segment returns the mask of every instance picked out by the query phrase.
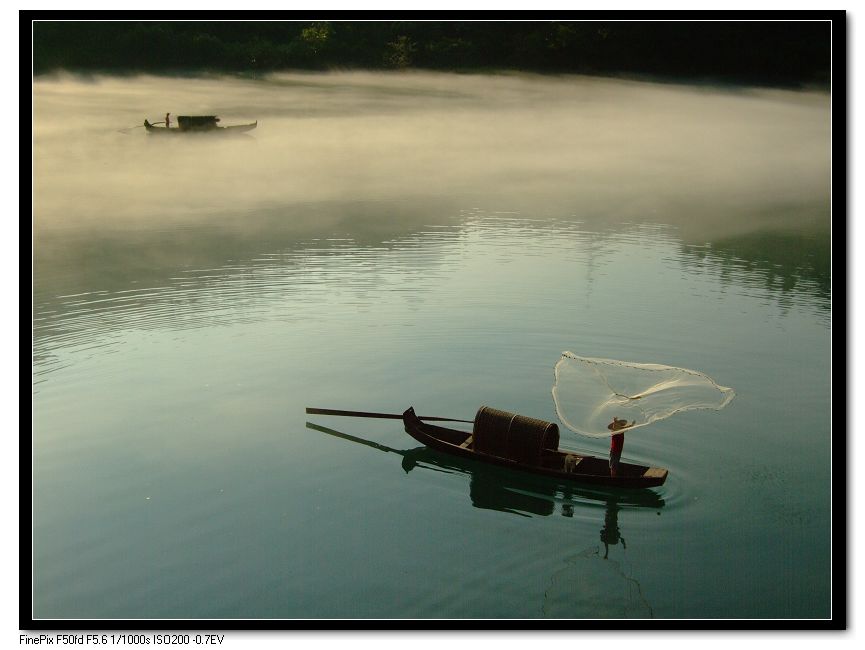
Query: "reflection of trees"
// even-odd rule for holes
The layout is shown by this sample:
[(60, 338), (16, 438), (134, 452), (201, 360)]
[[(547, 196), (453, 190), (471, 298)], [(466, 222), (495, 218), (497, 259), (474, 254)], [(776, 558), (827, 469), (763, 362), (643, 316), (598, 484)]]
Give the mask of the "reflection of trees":
[(158, 286), (186, 270), (207, 269), (212, 274), (223, 266), (227, 275), (241, 265), (252, 265), (263, 256), (278, 256), (274, 261), (291, 262), (290, 252), (309, 250), (342, 253), (347, 245), (384, 251), (394, 248), (402, 238), (410, 237), (429, 224), (449, 225), (456, 221), (427, 200), (423, 209), (398, 202), (375, 203), (292, 205), (240, 214), (209, 214), (198, 220), (191, 214), (175, 219), (155, 215), (144, 225), (134, 223), (117, 225), (101, 221), (89, 228), (81, 225), (41, 227), (37, 218), (34, 234), (34, 255), (36, 290), (40, 296), (128, 289), (131, 282), (147, 286)]
[[(435, 278), (441, 256), (434, 253), (448, 240), (459, 236), (459, 229), (440, 227), (433, 239), (416, 235), (425, 224), (451, 225), (452, 220), (395, 203), (351, 205), (337, 204), (293, 207), (242, 215), (209, 215), (205, 220), (179, 223), (158, 216), (143, 229), (130, 224), (113, 228), (102, 222), (90, 228), (36, 228), (34, 235), (34, 360), (38, 366), (50, 357), (52, 337), (88, 336), (98, 339), (114, 327), (159, 328), (168, 320), (177, 328), (230, 319), (253, 318), (257, 307), (318, 284), (329, 282), (347, 269), (354, 271), (339, 288), (360, 303), (396, 270), (417, 296)], [(244, 304), (242, 311), (230, 307)]]
[(763, 231), (714, 240), (708, 247), (684, 246), (683, 263), (692, 266), (707, 264), (720, 269), (722, 280), (730, 281), (735, 278), (737, 282), (762, 288), (773, 295), (790, 295), (801, 294), (818, 299), (817, 304), (823, 309), (830, 309), (831, 287), (831, 245), (829, 228), (822, 231), (813, 230), (791, 231)]

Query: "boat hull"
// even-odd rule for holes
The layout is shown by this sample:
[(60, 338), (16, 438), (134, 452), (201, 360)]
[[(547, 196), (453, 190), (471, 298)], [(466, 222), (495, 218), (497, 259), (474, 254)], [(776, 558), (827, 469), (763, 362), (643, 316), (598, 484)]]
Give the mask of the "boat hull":
[(422, 422), (411, 407), (403, 413), (404, 430), (416, 440), (426, 446), (451, 455), (557, 479), (562, 481), (594, 486), (633, 489), (656, 487), (664, 483), (669, 472), (665, 469), (621, 462), (616, 476), (611, 476), (607, 459), (559, 450), (545, 450), (540, 464), (525, 464), (506, 458), (478, 452), (471, 448), (471, 433)]
[(172, 128), (150, 124), (148, 120), (144, 120), (144, 126), (148, 133), (156, 135), (166, 135), (215, 134), (219, 134), (223, 135), (244, 133), (252, 130), (257, 127), (257, 121), (250, 124), (236, 125), (223, 127), (215, 126), (204, 128), (182, 128), (176, 127)]

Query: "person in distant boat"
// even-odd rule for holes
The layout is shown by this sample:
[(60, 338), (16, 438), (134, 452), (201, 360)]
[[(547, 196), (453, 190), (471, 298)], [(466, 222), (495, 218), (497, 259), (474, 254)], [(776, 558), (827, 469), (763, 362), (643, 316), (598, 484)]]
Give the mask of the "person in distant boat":
[(618, 476), (619, 465), (624, 443), (624, 429), (634, 425), (635, 421), (628, 424), (627, 420), (619, 419), (614, 416), (612, 421), (607, 428), (615, 433), (611, 436), (610, 456), (609, 460), (610, 474), (613, 477)]
[(166, 113), (165, 120), (165, 128), (169, 128), (170, 126), (170, 113)]

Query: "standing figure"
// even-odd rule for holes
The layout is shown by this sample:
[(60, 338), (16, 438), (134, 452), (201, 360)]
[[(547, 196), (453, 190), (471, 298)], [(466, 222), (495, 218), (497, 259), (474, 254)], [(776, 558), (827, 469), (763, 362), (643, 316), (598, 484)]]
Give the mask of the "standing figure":
[(618, 476), (618, 472), (620, 459), (623, 450), (624, 440), (624, 429), (633, 425), (635, 421), (628, 425), (627, 420), (618, 419), (615, 415), (612, 421), (608, 426), (608, 429), (614, 432), (611, 438), (609, 465), (610, 469), (610, 476), (614, 477)]
[(168, 113), (166, 113), (165, 120), (165, 127), (168, 128), (170, 127), (170, 114)]

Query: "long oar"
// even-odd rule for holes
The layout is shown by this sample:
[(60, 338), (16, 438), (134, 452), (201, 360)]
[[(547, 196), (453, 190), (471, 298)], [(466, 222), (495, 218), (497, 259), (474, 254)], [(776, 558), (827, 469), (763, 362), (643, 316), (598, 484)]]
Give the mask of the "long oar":
[[(391, 414), (366, 412), (327, 409), (307, 407), (306, 414), (312, 414), (357, 417), (391, 419), (403, 419), (402, 414)], [(430, 416), (418, 416), (419, 420), (436, 421), (445, 421), (454, 422), (473, 423), (473, 420), (467, 420)]]
[[(143, 123), (142, 125), (138, 125), (133, 127), (123, 128), (125, 129), (119, 129), (118, 132), (126, 134), (128, 134), (134, 129), (138, 128), (142, 128), (144, 127)], [(159, 121), (161, 122), (156, 122), (150, 123), (151, 126), (159, 124), (164, 124), (164, 121)]]
[(404, 456), (405, 452), (371, 441), (347, 434), (322, 426), (307, 422), (305, 427), (327, 434), (344, 439), (387, 452), (392, 452)]

